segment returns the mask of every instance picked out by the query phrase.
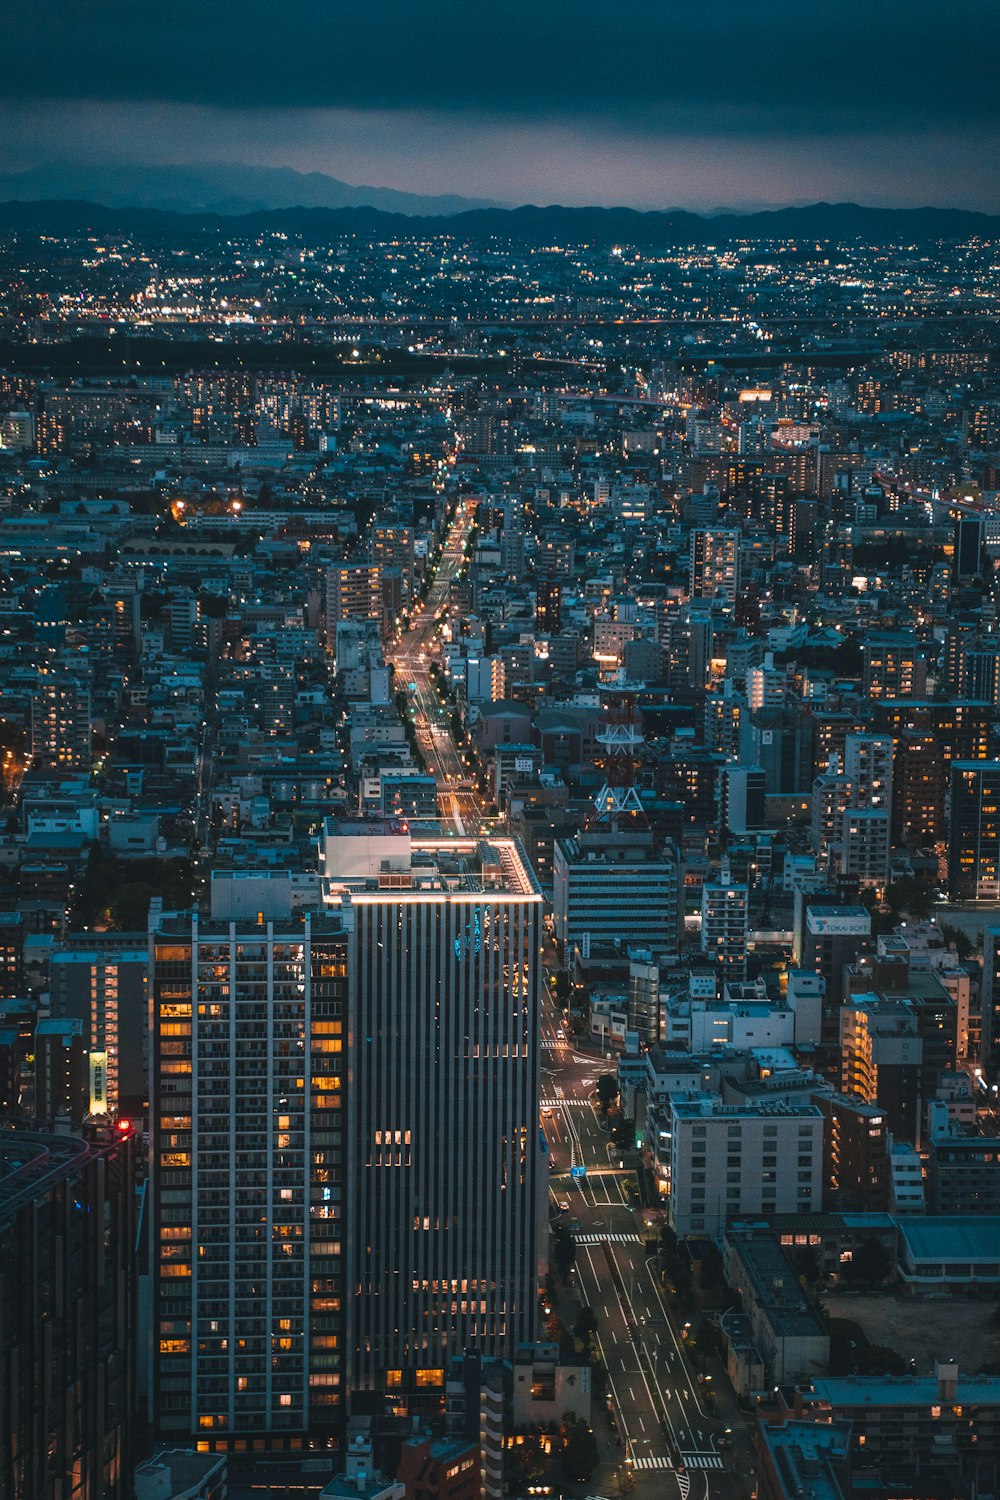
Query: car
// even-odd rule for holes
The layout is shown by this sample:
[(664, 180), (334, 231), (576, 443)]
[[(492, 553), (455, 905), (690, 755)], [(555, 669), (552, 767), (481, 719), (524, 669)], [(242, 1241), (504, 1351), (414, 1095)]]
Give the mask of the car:
[(558, 1039), (565, 1039), (565, 1029), (561, 1026), (557, 1028), (557, 1032), (556, 1034)]
[(551, 1107), (544, 1107), (541, 1111), (543, 1118), (552, 1118), (553, 1111)]
[(562, 1212), (568, 1212), (570, 1207), (569, 1201), (565, 1199), (557, 1200), (557, 1207)]

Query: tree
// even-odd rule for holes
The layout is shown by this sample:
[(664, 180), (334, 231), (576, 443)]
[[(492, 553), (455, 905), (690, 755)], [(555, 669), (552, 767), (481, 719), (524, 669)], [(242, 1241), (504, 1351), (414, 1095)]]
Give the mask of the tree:
[(961, 929), (951, 924), (941, 924), (942, 934), (946, 942), (954, 945), (960, 959), (967, 959), (973, 951), (973, 943), (967, 934)]
[(796, 1271), (799, 1277), (807, 1284), (814, 1284), (820, 1279), (821, 1269), (818, 1255), (816, 1249), (810, 1246), (805, 1246), (796, 1250), (793, 1257)]
[(562, 1009), (566, 1009), (569, 1003), (570, 995), (570, 982), (567, 974), (563, 971), (559, 971), (555, 976), (554, 985), (554, 992), (556, 1004)]
[(596, 1087), (597, 1092), (602, 1111), (607, 1114), (613, 1102), (617, 1099), (619, 1091), (616, 1078), (611, 1073), (604, 1073), (598, 1077)]
[(573, 1420), (565, 1425), (562, 1465), (566, 1478), (572, 1482), (583, 1482), (590, 1478), (598, 1464), (600, 1456), (596, 1440), (590, 1428), (582, 1420)]
[(593, 1339), (597, 1331), (597, 1320), (590, 1306), (584, 1306), (580, 1311), (573, 1326), (573, 1336), (585, 1350), (589, 1350)]
[(864, 1240), (855, 1253), (851, 1264), (852, 1278), (869, 1285), (875, 1286), (880, 1285), (887, 1280), (892, 1270), (891, 1259), (882, 1241), (874, 1236), (869, 1236)]
[(902, 1356), (895, 1350), (890, 1347), (870, 1344), (861, 1344), (853, 1353), (851, 1373), (868, 1376), (885, 1375), (902, 1375), (907, 1373), (906, 1364)]
[(576, 1244), (574, 1236), (563, 1226), (556, 1230), (554, 1237), (552, 1260), (556, 1270), (565, 1283), (568, 1278), (569, 1274), (575, 1263), (576, 1253)]

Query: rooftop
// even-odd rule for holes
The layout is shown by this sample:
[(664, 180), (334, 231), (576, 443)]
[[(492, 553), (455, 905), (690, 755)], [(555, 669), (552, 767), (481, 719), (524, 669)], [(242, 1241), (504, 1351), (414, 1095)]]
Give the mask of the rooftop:
[(959, 1262), (981, 1261), (993, 1264), (1000, 1262), (1000, 1216), (964, 1216), (931, 1215), (899, 1217), (897, 1223), (911, 1257), (915, 1260)]
[(486, 895), (491, 901), (515, 898), (542, 901), (541, 888), (518, 839), (494, 837), (487, 839), (417, 836), (408, 833), (376, 834), (340, 832), (335, 822), (328, 819), (324, 833), (321, 865), (329, 900), (348, 893), (352, 899), (387, 895), (404, 902), (436, 897), (472, 898)]

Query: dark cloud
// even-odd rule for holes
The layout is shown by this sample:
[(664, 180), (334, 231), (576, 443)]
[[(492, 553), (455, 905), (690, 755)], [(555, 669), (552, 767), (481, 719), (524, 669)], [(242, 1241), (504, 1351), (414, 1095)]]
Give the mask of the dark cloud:
[(537, 0), (370, 0), (172, 0), (0, 0), (5, 56), (3, 92), (9, 100), (49, 98), (170, 102), (240, 108), (333, 108), (357, 110), (484, 111), (516, 118), (590, 117), (614, 120), (638, 135), (697, 132), (816, 135), (913, 126), (974, 128), (997, 119), (996, 59), (1000, 54), (1000, 6), (990, 0), (865, 0), (826, 4), (803, 0)]

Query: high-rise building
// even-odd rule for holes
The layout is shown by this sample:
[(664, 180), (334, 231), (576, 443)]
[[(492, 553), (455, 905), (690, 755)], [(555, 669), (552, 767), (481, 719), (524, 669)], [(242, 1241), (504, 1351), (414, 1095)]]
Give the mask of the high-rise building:
[(889, 1131), (900, 1139), (913, 1142), (919, 1129), (920, 1081), (923, 1047), (915, 1014), (905, 1000), (864, 993), (846, 1000), (840, 1012), (841, 1087), (845, 1095), (858, 1097), (883, 1109)]
[(984, 518), (980, 515), (963, 517), (956, 522), (954, 532), (954, 546), (953, 561), (955, 583), (966, 581), (979, 575), (982, 571), (984, 539)]
[(336, 636), (336, 626), (340, 621), (371, 619), (377, 621), (383, 629), (398, 615), (403, 606), (403, 575), (400, 569), (380, 562), (355, 562), (333, 564), (326, 572), (326, 621), (327, 639), (332, 644)]
[(702, 889), (702, 949), (718, 965), (725, 979), (745, 978), (746, 970), (749, 905), (749, 893), (746, 885), (723, 882), (714, 883), (706, 882)]
[(31, 702), (31, 754), (35, 764), (51, 765), (69, 769), (89, 769), (91, 762), (91, 742), (92, 728), (90, 687), (84, 676), (56, 667), (40, 674)]
[(694, 529), (691, 534), (690, 549), (689, 591), (691, 598), (713, 598), (721, 593), (734, 605), (739, 594), (740, 580), (740, 532), (736, 529), (710, 527)]
[(561, 628), (561, 584), (556, 578), (540, 578), (536, 586), (536, 598), (535, 621), (536, 629), (540, 634), (549, 635), (558, 634)]
[(0, 1128), (0, 1494), (13, 1500), (60, 1496), (80, 1500), (126, 1500), (131, 1495), (136, 1401), (135, 1139), (129, 1129), (89, 1129), (85, 1139), (66, 1134), (46, 1135), (13, 1128)]
[(658, 849), (651, 831), (639, 828), (616, 832), (605, 826), (582, 831), (574, 838), (557, 838), (553, 848), (553, 915), (555, 936), (568, 957), (574, 945), (626, 939), (657, 954), (677, 954), (681, 919), (682, 879), (679, 853), (671, 842)]
[(345, 1374), (353, 1396), (390, 1394), (398, 1405), (442, 1394), (448, 1358), (468, 1349), (503, 1357), (534, 1334), (537, 1280), (544, 1251), (546, 1175), (538, 1144), (538, 1029), (541, 892), (517, 842), (422, 838), (343, 831), (328, 825), (322, 850), (328, 900), (340, 904), (349, 933), (347, 1036), (351, 1085), (346, 1104), (344, 1228), (346, 1264)]
[(891, 736), (862, 733), (851, 733), (846, 736), (844, 744), (844, 773), (853, 785), (853, 806), (859, 809), (891, 809), (894, 743)]
[(306, 914), (300, 918), (256, 923), (201, 920), (190, 915), (163, 917), (151, 937), (152, 1063), (150, 1182), (154, 1345), (150, 1415), (162, 1439), (204, 1441), (220, 1452), (239, 1445), (292, 1446), (308, 1432), (320, 1445), (341, 1429), (343, 1313), (343, 1167), (344, 1033), (347, 997), (348, 940), (339, 920)]
[(864, 665), (863, 684), (865, 696), (874, 699), (919, 698), (926, 688), (927, 666), (915, 636), (902, 632), (873, 633), (866, 637), (862, 648)]
[(843, 875), (857, 878), (861, 888), (884, 886), (888, 877), (890, 849), (890, 812), (888, 806), (879, 807), (846, 808), (841, 816), (840, 843), (840, 870)]
[(969, 761), (956, 759), (951, 766), (950, 837), (948, 847), (948, 872), (949, 894), (952, 900), (995, 901), (1000, 897), (1000, 760)]
[(728, 765), (723, 768), (720, 778), (720, 823), (729, 834), (741, 835), (763, 829), (766, 825), (766, 795), (765, 776), (761, 767)]
[(147, 949), (120, 943), (94, 943), (86, 933), (53, 951), (49, 968), (52, 1015), (80, 1019), (89, 1056), (89, 1111), (96, 1114), (142, 1114), (148, 1083)]

